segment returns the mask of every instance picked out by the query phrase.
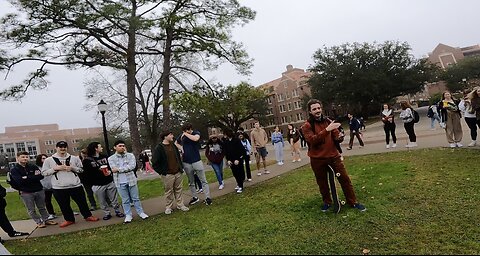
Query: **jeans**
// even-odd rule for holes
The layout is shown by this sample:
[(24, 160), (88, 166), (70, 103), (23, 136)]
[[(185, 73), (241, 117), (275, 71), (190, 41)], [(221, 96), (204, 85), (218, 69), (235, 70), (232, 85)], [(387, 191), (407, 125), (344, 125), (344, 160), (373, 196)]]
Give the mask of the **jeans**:
[(222, 185), (223, 183), (223, 160), (219, 163), (211, 163), (211, 165), (215, 173), (217, 179), (219, 183), (219, 185)]
[(433, 118), (432, 116), (431, 119), (431, 129), (434, 129), (435, 127), (435, 120), (440, 124), (441, 121), (439, 116), (437, 115), (439, 114), (434, 114)]
[(284, 156), (283, 143), (281, 142), (276, 142), (278, 143), (274, 143), (274, 147), (276, 159), (277, 162), (283, 162), (284, 158)]
[(122, 199), (122, 204), (124, 209), (125, 215), (130, 216), (132, 216), (132, 212), (130, 204), (133, 202), (133, 204), (136, 210), (137, 214), (139, 214), (144, 213), (140, 200), (138, 187), (137, 185), (131, 186), (130, 187), (128, 183), (123, 183), (125, 184), (120, 184), (120, 185), (117, 189)]
[[(20, 195), (28, 212), (29, 216), (34, 220), (36, 224), (40, 224), (45, 222), (47, 219), (49, 215), (46, 209), (45, 204), (45, 193), (42, 189), (41, 191), (30, 193), (25, 192), (21, 192)], [(40, 217), (37, 213), (36, 209), (37, 207), (40, 215)]]
[(188, 178), (189, 186), (192, 196), (198, 198), (198, 195), (195, 189), (194, 173), (195, 174), (197, 174), (202, 184), (203, 189), (206, 197), (210, 199), (210, 194), (209, 187), (208, 183), (206, 179), (205, 172), (202, 161), (200, 161), (193, 163), (189, 163), (183, 162), (185, 172), (186, 172)]
[(110, 184), (100, 186), (94, 185), (92, 187), (92, 191), (96, 194), (100, 207), (104, 212), (105, 215), (111, 215), (111, 213), (109, 209), (110, 205), (113, 208), (116, 213), (119, 212), (119, 208), (120, 208), (117, 197), (117, 189), (113, 181), (109, 183)]

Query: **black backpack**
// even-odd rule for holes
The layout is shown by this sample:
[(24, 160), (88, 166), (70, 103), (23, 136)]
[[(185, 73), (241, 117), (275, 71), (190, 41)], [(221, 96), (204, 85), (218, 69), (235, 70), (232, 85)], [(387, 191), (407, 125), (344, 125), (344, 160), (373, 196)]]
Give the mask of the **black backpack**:
[(413, 121), (414, 123), (418, 123), (420, 119), (420, 117), (417, 111), (413, 110), (413, 108), (411, 108), (413, 116)]

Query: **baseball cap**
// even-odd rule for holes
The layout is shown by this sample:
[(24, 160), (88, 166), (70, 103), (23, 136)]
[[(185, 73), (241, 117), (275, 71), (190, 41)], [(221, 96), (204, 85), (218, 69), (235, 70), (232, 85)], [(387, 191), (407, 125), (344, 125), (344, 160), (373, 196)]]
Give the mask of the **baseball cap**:
[(68, 145), (67, 142), (62, 140), (63, 141), (58, 141), (56, 145), (56, 147), (61, 147), (65, 148), (69, 146)]

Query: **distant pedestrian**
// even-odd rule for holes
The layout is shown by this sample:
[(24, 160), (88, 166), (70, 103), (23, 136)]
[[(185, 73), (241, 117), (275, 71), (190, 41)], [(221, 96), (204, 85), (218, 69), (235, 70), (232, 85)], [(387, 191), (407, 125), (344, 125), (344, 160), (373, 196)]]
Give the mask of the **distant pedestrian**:
[(45, 160), (42, 169), (42, 176), (52, 176), (52, 183), (53, 193), (59, 205), (65, 220), (64, 222), (60, 224), (60, 227), (66, 227), (75, 223), (75, 219), (73, 211), (70, 205), (70, 199), (73, 199), (77, 205), (83, 217), (87, 221), (98, 221), (99, 219), (92, 214), (88, 207), (84, 190), (81, 182), (78, 176), (79, 173), (83, 172), (81, 160), (76, 156), (71, 155), (67, 152), (68, 144), (64, 141), (59, 141), (56, 145), (56, 153)]
[(215, 173), (217, 180), (219, 184), (219, 190), (222, 190), (224, 188), (223, 175), (224, 152), (223, 143), (216, 135), (212, 135), (209, 139), (206, 146), (205, 151), (205, 156), (207, 157), (208, 161), (208, 162), (212, 167)]
[(360, 130), (366, 130), (365, 122), (363, 116), (362, 116), (358, 119), (360, 123)]
[(114, 182), (112, 173), (108, 161), (108, 156), (103, 154), (103, 146), (98, 142), (91, 142), (87, 147), (87, 155), (82, 162), (84, 169), (85, 178), (89, 184), (92, 184), (92, 189), (98, 199), (100, 207), (103, 210), (104, 214), (103, 220), (108, 220), (112, 218), (112, 213), (109, 208), (113, 208), (116, 216), (122, 218), (126, 216), (121, 211), (120, 205), (118, 201), (118, 192)]
[(165, 213), (168, 215), (172, 213), (174, 199), (175, 200), (177, 209), (185, 212), (189, 210), (189, 208), (185, 206), (183, 199), (183, 165), (179, 151), (174, 142), (174, 134), (170, 131), (166, 131), (161, 133), (160, 137), (162, 141), (154, 148), (152, 159), (152, 164), (155, 171), (160, 174), (164, 183), (166, 204)]
[(288, 128), (287, 135), (287, 140), (291, 146), (292, 162), (301, 161), (300, 150), (300, 134), (297, 129), (292, 125), (294, 124), (288, 124), (287, 127)]
[(178, 138), (176, 142), (178, 147), (182, 149), (183, 154), (183, 158), (182, 158), (184, 169), (188, 177), (189, 185), (192, 196), (192, 198), (189, 203), (189, 205), (193, 205), (200, 201), (196, 190), (195, 189), (195, 180), (194, 175), (197, 174), (200, 181), (206, 197), (204, 203), (207, 205), (212, 205), (212, 200), (210, 194), (209, 186), (205, 174), (205, 170), (201, 159), (199, 150), (200, 148), (200, 132), (193, 129), (193, 124), (187, 123), (182, 126), (182, 134)]
[(465, 90), (464, 93), (464, 97), (459, 104), (459, 108), (462, 113), (467, 124), (470, 130), (470, 133), (472, 141), (468, 146), (471, 147), (476, 146), (477, 142), (477, 126), (480, 127), (480, 120), (477, 120), (476, 115), (476, 111), (473, 109), (471, 101), (469, 98), (470, 90)]
[(381, 114), (381, 119), (384, 125), (384, 129), (386, 137), (386, 148), (389, 149), (390, 147), (390, 136), (391, 134), (393, 145), (392, 143), (391, 147), (394, 148), (398, 145), (396, 145), (397, 138), (395, 133), (396, 125), (394, 121), (394, 115), (393, 110), (389, 104), (384, 104), (383, 106), (383, 110)]
[(107, 159), (113, 174), (113, 179), (116, 186), (117, 190), (121, 197), (125, 216), (124, 223), (129, 223), (133, 220), (133, 216), (131, 208), (131, 204), (132, 202), (139, 217), (145, 220), (149, 217), (144, 211), (140, 200), (139, 191), (137, 183), (137, 178), (134, 172), (137, 167), (135, 156), (131, 153), (127, 152), (124, 140), (117, 140), (114, 144), (115, 153)]
[(414, 126), (414, 116), (411, 105), (406, 101), (401, 101), (400, 105), (402, 110), (400, 114), (400, 118), (403, 120), (405, 130), (408, 135), (409, 139), (409, 141), (405, 147), (409, 148), (418, 146), (416, 140), (416, 136)]
[(256, 160), (257, 170), (257, 174), (258, 176), (262, 175), (262, 173), (260, 167), (260, 161), (262, 161), (264, 172), (264, 174), (268, 174), (271, 173), (267, 170), (266, 157), (268, 153), (266, 146), (268, 142), (268, 137), (266, 132), (262, 127), (261, 129), (259, 121), (255, 121), (254, 124), (254, 128), (251, 132), (250, 136), (252, 148), (252, 150), (255, 156)]
[(443, 129), (442, 125), (439, 113), (438, 108), (436, 103), (434, 103), (430, 105), (427, 112), (427, 118), (428, 116), (431, 120), (431, 130), (435, 130), (435, 122), (436, 120)]
[(274, 147), (274, 148), (276, 159), (278, 165), (283, 165), (284, 163), (284, 144), (283, 135), (280, 130), (278, 126), (275, 126), (274, 131), (271, 136), (271, 140)]
[(245, 177), (244, 164), (244, 160), (246, 153), (242, 144), (239, 139), (235, 136), (233, 131), (228, 128), (225, 132), (226, 138), (224, 141), (225, 156), (228, 165), (231, 169), (237, 183), (236, 189), (236, 193), (242, 193), (244, 188), (243, 184), (244, 184)]
[[(49, 215), (46, 209), (45, 202), (45, 193), (42, 185), (40, 181), (43, 177), (39, 168), (35, 165), (29, 163), (29, 152), (17, 152), (17, 162), (14, 167), (10, 170), (12, 182), (17, 183), (17, 189), (30, 217), (34, 220), (38, 228), (44, 228), (48, 225), (57, 225), (57, 222), (48, 219)], [(37, 214), (37, 208), (40, 215)]]
[[(16, 237), (25, 236), (29, 235), (29, 233), (16, 231), (11, 224), (6, 214), (5, 209), (7, 205), (5, 198), (7, 194), (6, 189), (0, 184), (0, 226), (3, 230), (4, 232), (8, 234), (9, 237)], [(0, 237), (0, 242), (4, 242), (3, 241)]]
[(447, 140), (451, 148), (460, 147), (464, 146), (459, 142), (461, 142), (463, 135), (461, 124), (461, 113), (459, 107), (460, 100), (455, 99), (451, 94), (450, 91), (445, 91), (442, 95), (442, 100), (439, 104), (439, 108), (441, 115), (442, 122), (445, 123), (445, 128)]
[[(50, 216), (46, 219), (48, 220), (52, 220), (56, 218), (55, 211), (52, 202), (53, 193), (52, 184), (51, 180), (52, 176), (45, 176), (44, 178), (40, 180), (41, 183), (43, 187), (43, 189), (45, 193), (45, 205), (47, 210)], [(45, 154), (40, 154), (36, 156), (36, 164), (39, 169), (42, 170), (43, 165), (44, 161), (49, 157)]]
[(364, 143), (362, 139), (359, 131), (361, 126), (360, 121), (353, 116), (352, 114), (348, 113), (349, 124), (350, 132), (350, 138), (349, 145), (347, 148), (347, 150), (351, 150), (353, 146), (354, 139), (354, 135), (358, 140), (360, 145), (360, 148), (364, 147)]

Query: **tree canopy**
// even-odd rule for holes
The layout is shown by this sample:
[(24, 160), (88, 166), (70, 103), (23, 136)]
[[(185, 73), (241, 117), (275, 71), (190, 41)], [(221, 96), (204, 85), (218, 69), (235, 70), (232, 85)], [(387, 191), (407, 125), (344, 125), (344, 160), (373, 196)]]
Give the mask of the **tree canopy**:
[(372, 43), (349, 43), (317, 50), (314, 55), (314, 63), (309, 70), (313, 73), (308, 82), (311, 86), (312, 96), (324, 102), (327, 109), (333, 104), (340, 105), (355, 113), (369, 114), (378, 112), (379, 106), (386, 102), (390, 102), (397, 96), (416, 93), (424, 88), (425, 82), (429, 80), (436, 67), (425, 60), (416, 60), (410, 52), (411, 48), (408, 44), (394, 41), (387, 41), (382, 44)]
[(257, 118), (266, 115), (267, 111), (266, 102), (267, 96), (264, 91), (260, 89), (243, 82), (237, 86), (229, 86), (225, 88), (219, 88), (218, 91), (200, 90), (179, 94), (173, 98), (173, 106), (175, 110), (183, 115), (187, 118), (193, 118), (197, 120), (203, 120), (206, 125), (237, 131), (242, 123), (252, 118)]
[(471, 87), (480, 85), (479, 81), (480, 77), (480, 56), (476, 56), (472, 57), (468, 57), (459, 61), (458, 63), (448, 66), (440, 76), (441, 79), (447, 82), (447, 86), (451, 92), (455, 92), (463, 89), (467, 87)]

